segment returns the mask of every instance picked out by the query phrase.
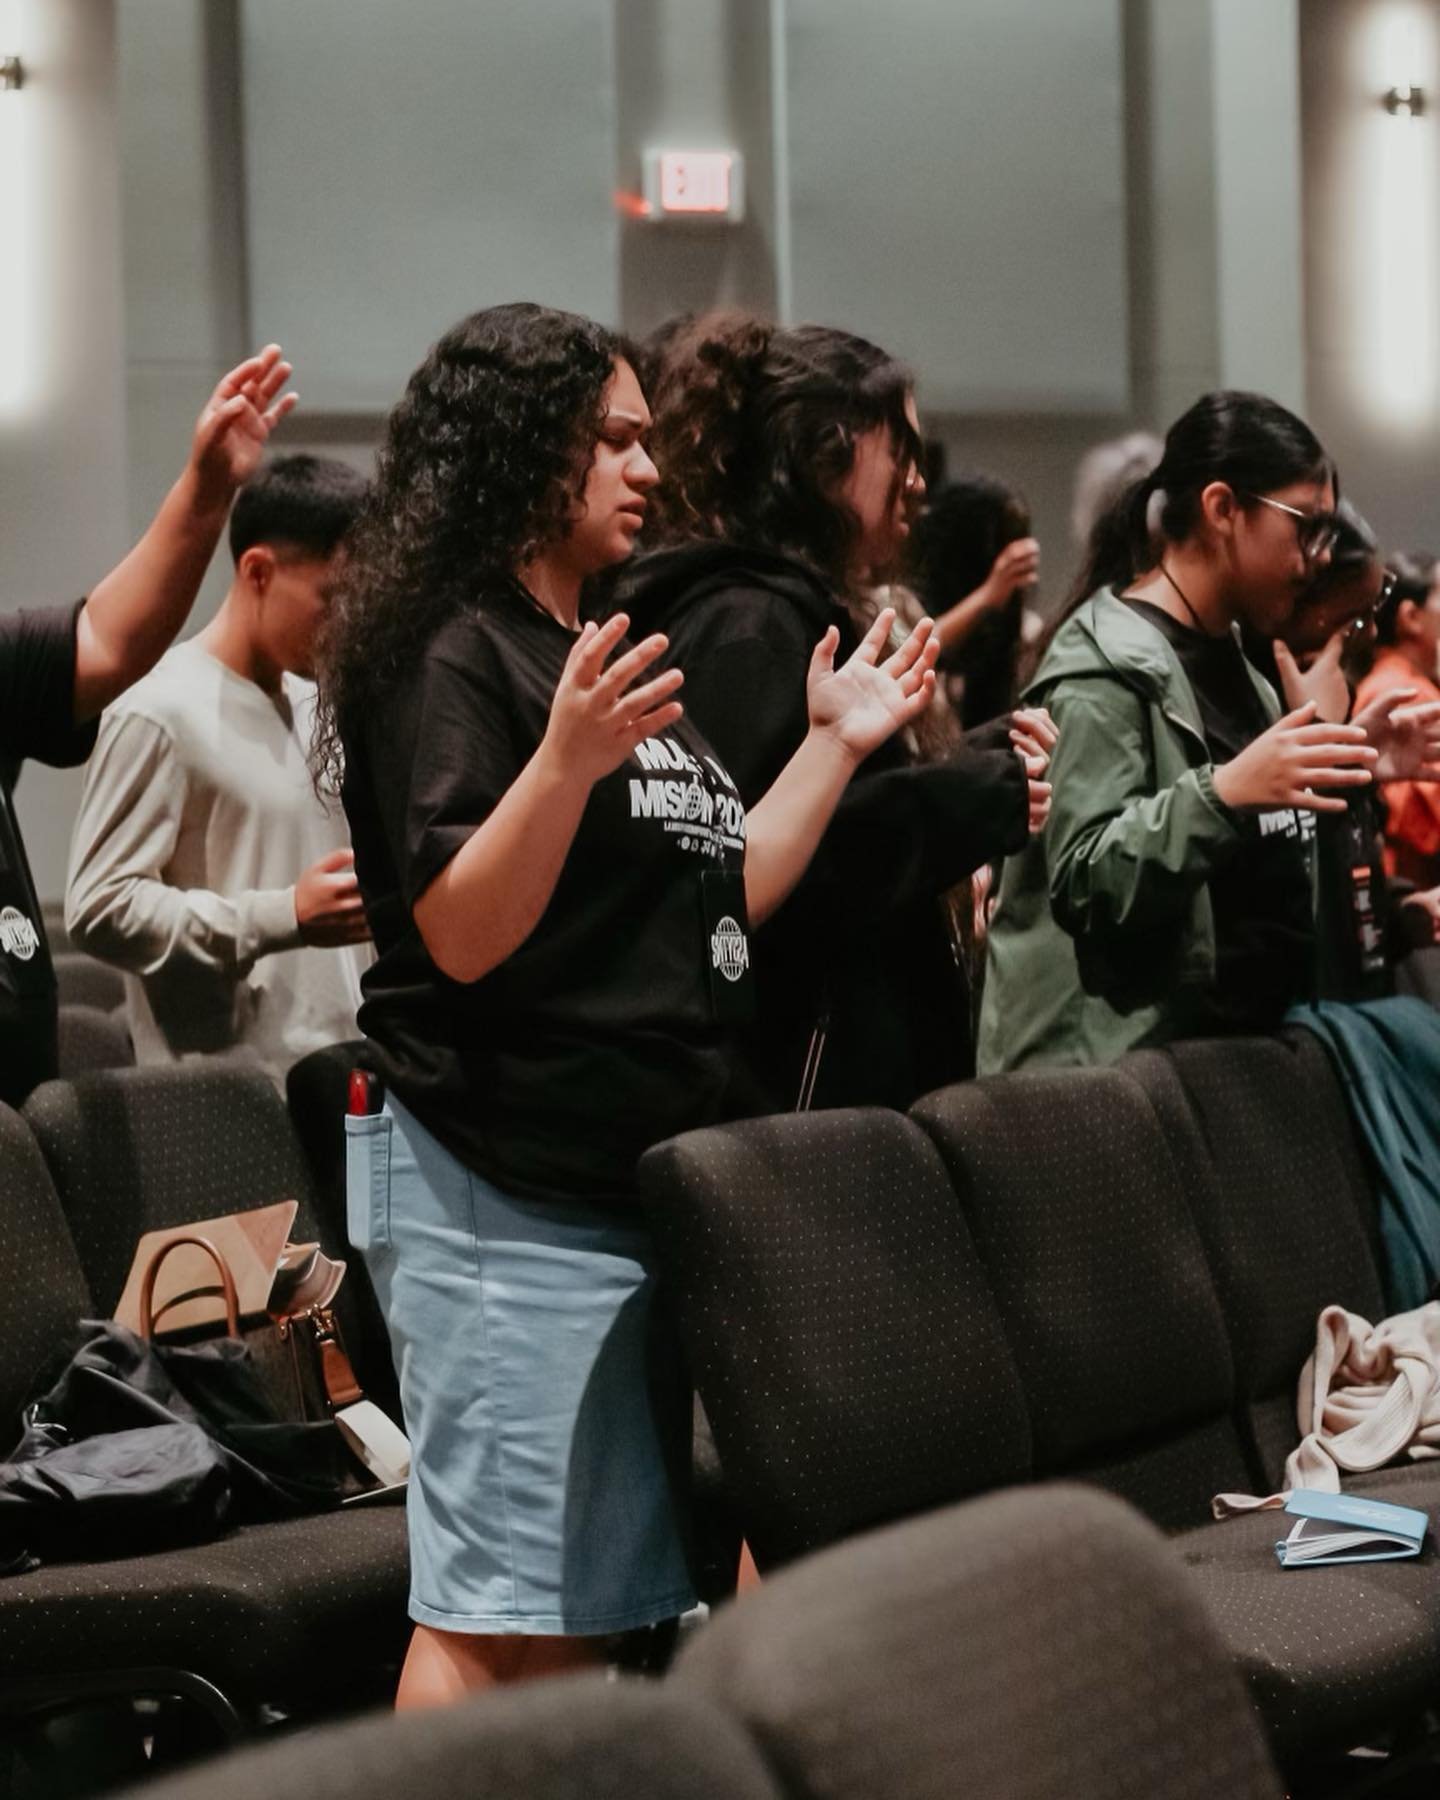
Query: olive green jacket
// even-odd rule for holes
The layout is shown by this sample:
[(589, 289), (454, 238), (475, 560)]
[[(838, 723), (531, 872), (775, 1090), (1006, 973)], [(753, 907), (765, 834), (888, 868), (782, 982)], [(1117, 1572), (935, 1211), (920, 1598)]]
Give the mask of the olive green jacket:
[[(1085, 602), (1059, 630), (1023, 700), (1049, 707), (1061, 734), (1051, 766), (1053, 808), (1044, 833), (1006, 863), (989, 940), (978, 1055), (981, 1074), (1032, 1064), (1089, 1064), (1111, 1061), (1127, 1050), (1185, 1034), (1188, 1009), (1216, 980), (1216, 945), (1208, 879), (1247, 843), (1256, 828), (1218, 799), (1199, 709), (1183, 667), (1167, 639), (1130, 606), (1104, 591)], [(1273, 688), (1252, 668), (1252, 677), (1271, 720), (1281, 711)]]

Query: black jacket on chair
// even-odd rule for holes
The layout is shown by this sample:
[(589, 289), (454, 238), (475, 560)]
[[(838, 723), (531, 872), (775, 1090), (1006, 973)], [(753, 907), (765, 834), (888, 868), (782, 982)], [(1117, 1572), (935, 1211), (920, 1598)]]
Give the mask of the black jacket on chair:
[[(753, 937), (759, 1016), (741, 1038), (742, 1064), (734, 1098), (735, 1113), (787, 1110), (795, 1105), (813, 1032), (823, 1014), (829, 1022), (812, 1103), (815, 1107), (866, 1104), (905, 1107), (921, 1093), (974, 1072), (969, 985), (952, 943), (942, 896), (983, 864), (1023, 846), (1028, 826), (1027, 780), (1003, 719), (968, 735), (944, 761), (916, 764), (898, 739), (883, 745), (862, 765), (843, 798), (806, 875), (786, 903)], [(607, 604), (630, 615), (632, 640), (659, 629), (670, 637), (670, 659), (686, 673), (680, 699), (733, 777), (747, 806), (761, 799), (807, 733), (806, 675), (813, 648), (831, 623), (839, 628), (838, 665), (858, 642), (849, 613), (802, 563), (772, 553), (704, 542), (649, 554), (621, 574)]]

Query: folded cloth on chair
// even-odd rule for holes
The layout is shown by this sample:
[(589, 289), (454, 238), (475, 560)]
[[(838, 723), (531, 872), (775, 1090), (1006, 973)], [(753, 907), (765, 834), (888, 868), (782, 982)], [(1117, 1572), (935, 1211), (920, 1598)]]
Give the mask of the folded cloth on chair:
[(1286, 1023), (1304, 1027), (1324, 1044), (1345, 1090), (1355, 1123), (1366, 1144), (1377, 1176), (1387, 1301), (1395, 1313), (1422, 1305), (1435, 1291), (1440, 1275), (1440, 1011), (1413, 997), (1405, 996), (1354, 1004), (1328, 1002), (1292, 1008)]
[(1325, 1309), (1319, 1317), (1316, 1348), (1301, 1372), (1297, 1409), (1302, 1439), (1285, 1464), (1285, 1491), (1265, 1498), (1232, 1494), (1217, 1495), (1211, 1505), (1217, 1518), (1264, 1507), (1284, 1507), (1293, 1488), (1339, 1492), (1341, 1473), (1369, 1472), (1406, 1455), (1414, 1461), (1440, 1456), (1440, 1303), (1433, 1302), (1375, 1325), (1337, 1305)]

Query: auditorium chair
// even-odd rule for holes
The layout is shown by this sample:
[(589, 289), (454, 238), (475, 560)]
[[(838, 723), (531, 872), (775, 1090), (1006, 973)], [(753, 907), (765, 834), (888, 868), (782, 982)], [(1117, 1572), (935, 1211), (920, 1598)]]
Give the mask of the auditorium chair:
[[(1282, 1523), (1273, 1513), (1214, 1523), (1209, 1502), (1218, 1491), (1273, 1492), (1295, 1438), (1295, 1388), (1323, 1306), (1338, 1302), (1374, 1318), (1383, 1315), (1373, 1185), (1322, 1049), (1303, 1031), (1278, 1040), (1188, 1044), (1126, 1057), (1110, 1068), (1026, 1073), (962, 1084), (923, 1098), (909, 1117), (864, 1110), (772, 1118), (687, 1134), (648, 1153), (640, 1186), (692, 1366), (739, 1514), (763, 1570), (868, 1527), (1010, 1482), (1081, 1479), (1127, 1499), (1173, 1535), (1281, 1756), (1292, 1769), (1389, 1729), (1409, 1730), (1440, 1693), (1440, 1558), (1282, 1573), (1271, 1549)], [(1440, 1465), (1417, 1464), (1346, 1482), (1358, 1492), (1440, 1506)]]
[(101, 1069), (135, 1066), (135, 1056), (130, 1034), (120, 1014), (89, 1005), (65, 1004), (58, 1011), (58, 1073), (62, 1080)]
[(126, 997), (124, 977), (120, 970), (85, 953), (72, 950), (57, 951), (52, 955), (60, 1005), (87, 1005), (109, 1012), (123, 1005)]
[(1006, 1800), (1111, 1800), (1130, 1793), (1151, 1800), (1278, 1800), (1280, 1787), (1256, 1724), (1192, 1586), (1153, 1527), (1120, 1502), (1083, 1487), (1037, 1486), (942, 1510), (825, 1551), (786, 1570), (697, 1631), (663, 1683), (607, 1685), (589, 1676), (543, 1683), (418, 1717), (377, 1718), (232, 1756), (143, 1791), (158, 1800), (368, 1800), (397, 1793), (446, 1794), (457, 1800), (875, 1800), (949, 1800), (955, 1795), (1004, 1796)]
[[(104, 1695), (179, 1695), (200, 1707), (217, 1730), (233, 1735), (247, 1730), (268, 1706), (325, 1711), (385, 1690), (406, 1639), (407, 1557), (403, 1506), (360, 1506), (322, 1515), (243, 1527), (209, 1543), (159, 1553), (53, 1565), (0, 1579), (0, 1716), (11, 1724)], [(18, 1438), (20, 1406), (48, 1363), (63, 1352), (78, 1317), (108, 1317), (122, 1286), (140, 1232), (294, 1194), (302, 1199), (302, 1226), (312, 1223), (300, 1160), (280, 1101), (265, 1078), (231, 1069), (129, 1069), (43, 1085), (28, 1102), (26, 1119), (0, 1109), (0, 1455)]]

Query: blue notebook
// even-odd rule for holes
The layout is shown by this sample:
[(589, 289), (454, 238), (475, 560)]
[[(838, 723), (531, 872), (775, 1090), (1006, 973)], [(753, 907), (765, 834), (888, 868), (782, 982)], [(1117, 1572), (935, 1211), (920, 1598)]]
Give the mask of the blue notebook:
[(1427, 1512), (1351, 1494), (1295, 1489), (1284, 1508), (1297, 1519), (1289, 1536), (1275, 1544), (1276, 1553), (1282, 1567), (1322, 1566), (1343, 1563), (1397, 1559), (1419, 1555), (1428, 1526)]

